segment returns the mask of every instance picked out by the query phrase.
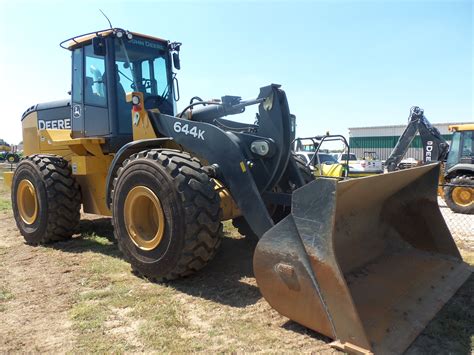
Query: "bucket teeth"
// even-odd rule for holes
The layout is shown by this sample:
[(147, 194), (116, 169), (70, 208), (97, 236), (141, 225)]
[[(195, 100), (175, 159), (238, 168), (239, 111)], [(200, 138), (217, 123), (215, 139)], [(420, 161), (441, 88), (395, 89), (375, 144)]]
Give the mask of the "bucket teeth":
[(292, 213), (263, 235), (258, 244), (254, 256), (254, 271), (261, 292), (273, 308), (293, 320), (344, 344), (378, 353), (402, 353), (429, 321), (470, 275), (471, 270), (462, 260), (438, 207), (436, 192), (439, 170), (436, 164), (370, 177), (339, 182), (329, 179), (318, 179), (297, 190), (292, 197)]

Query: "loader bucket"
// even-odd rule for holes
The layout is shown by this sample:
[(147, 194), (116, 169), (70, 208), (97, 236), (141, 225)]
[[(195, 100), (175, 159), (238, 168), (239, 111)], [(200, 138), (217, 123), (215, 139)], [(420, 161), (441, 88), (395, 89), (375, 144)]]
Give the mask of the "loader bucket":
[(471, 269), (462, 259), (438, 207), (436, 193), (439, 171), (436, 164), (380, 175), (338, 182), (331, 179), (320, 178), (295, 191), (292, 200), (292, 212), (262, 236), (254, 253), (254, 272), (262, 294), (272, 307), (294, 321), (336, 340), (335, 344), (349, 352), (370, 351), (377, 354), (402, 353), (470, 275)]

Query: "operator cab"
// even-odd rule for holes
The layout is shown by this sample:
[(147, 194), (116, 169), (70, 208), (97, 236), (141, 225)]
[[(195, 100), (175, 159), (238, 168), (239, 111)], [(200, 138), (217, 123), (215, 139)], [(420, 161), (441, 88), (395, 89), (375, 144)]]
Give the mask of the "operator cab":
[(474, 164), (474, 125), (470, 124), (466, 124), (464, 125), (455, 125), (449, 127), (451, 131), (454, 131), (451, 144), (446, 163), (446, 170), (448, 173), (457, 168), (461, 168), (462, 164), (466, 169)]
[(174, 115), (176, 110), (174, 86), (175, 75), (172, 69), (173, 60), (175, 68), (179, 69), (179, 43), (171, 43), (167, 41), (118, 29), (112, 29), (80, 36), (62, 42), (61, 46), (72, 51), (72, 96), (71, 105), (72, 137), (106, 137), (105, 151), (114, 152), (132, 140), (132, 103), (126, 101), (127, 93), (138, 92), (144, 93), (144, 109), (156, 109), (165, 114)]

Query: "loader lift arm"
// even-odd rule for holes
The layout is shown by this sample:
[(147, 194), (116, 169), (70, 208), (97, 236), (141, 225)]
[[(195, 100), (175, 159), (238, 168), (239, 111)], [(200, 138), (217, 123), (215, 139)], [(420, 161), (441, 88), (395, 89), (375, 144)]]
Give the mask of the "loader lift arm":
[[(197, 109), (186, 116), (191, 119), (180, 118), (184, 112), (176, 117), (150, 111), (148, 113), (155, 131), (160, 136), (169, 137), (188, 151), (207, 161), (214, 171), (213, 175), (228, 187), (236, 203), (252, 230), (259, 238), (274, 225), (268, 212), (264, 199), (272, 199), (274, 194), (273, 190), (277, 185), (286, 183), (282, 177), (286, 174), (297, 189), (305, 184), (296, 165), (292, 160), (290, 147), (292, 132), (291, 119), (286, 95), (279, 85), (272, 84), (261, 88), (257, 98), (245, 101), (237, 97), (223, 97), (220, 104), (208, 104), (201, 109)], [(221, 118), (229, 115), (242, 113), (246, 106), (259, 104), (258, 122), (255, 126), (228, 120)], [(288, 204), (291, 200), (291, 193), (281, 200)], [(250, 132), (246, 132), (247, 128), (252, 128)]]
[(392, 151), (385, 164), (389, 172), (397, 170), (398, 165), (405, 155), (416, 134), (419, 133), (421, 138), (423, 149), (423, 163), (443, 161), (446, 159), (449, 149), (449, 145), (445, 139), (443, 138), (438, 129), (431, 125), (431, 124), (426, 117), (422, 108), (415, 106), (410, 109), (409, 122), (399, 139), (395, 147)]

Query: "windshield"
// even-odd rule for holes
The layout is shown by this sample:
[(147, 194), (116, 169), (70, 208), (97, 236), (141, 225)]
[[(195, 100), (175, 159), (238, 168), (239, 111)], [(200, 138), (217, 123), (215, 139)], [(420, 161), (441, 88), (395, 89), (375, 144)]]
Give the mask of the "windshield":
[(353, 161), (357, 160), (357, 158), (355, 154), (342, 154), (341, 157), (341, 161), (346, 160)]
[(318, 156), (320, 163), (330, 164), (337, 163), (337, 161), (332, 155), (328, 154), (318, 154)]
[(131, 41), (115, 38), (115, 60), (117, 72), (118, 84), (118, 93), (119, 99), (123, 92), (139, 91), (143, 93), (145, 98), (145, 108), (150, 109), (157, 108), (162, 112), (169, 114), (173, 114), (173, 107), (170, 62), (169, 55), (166, 43), (135, 37)]
[(447, 162), (447, 167), (449, 168), (459, 163), (461, 158), (473, 158), (474, 146), (473, 131), (467, 131), (461, 132), (457, 131), (459, 132), (454, 132), (448, 155)]

